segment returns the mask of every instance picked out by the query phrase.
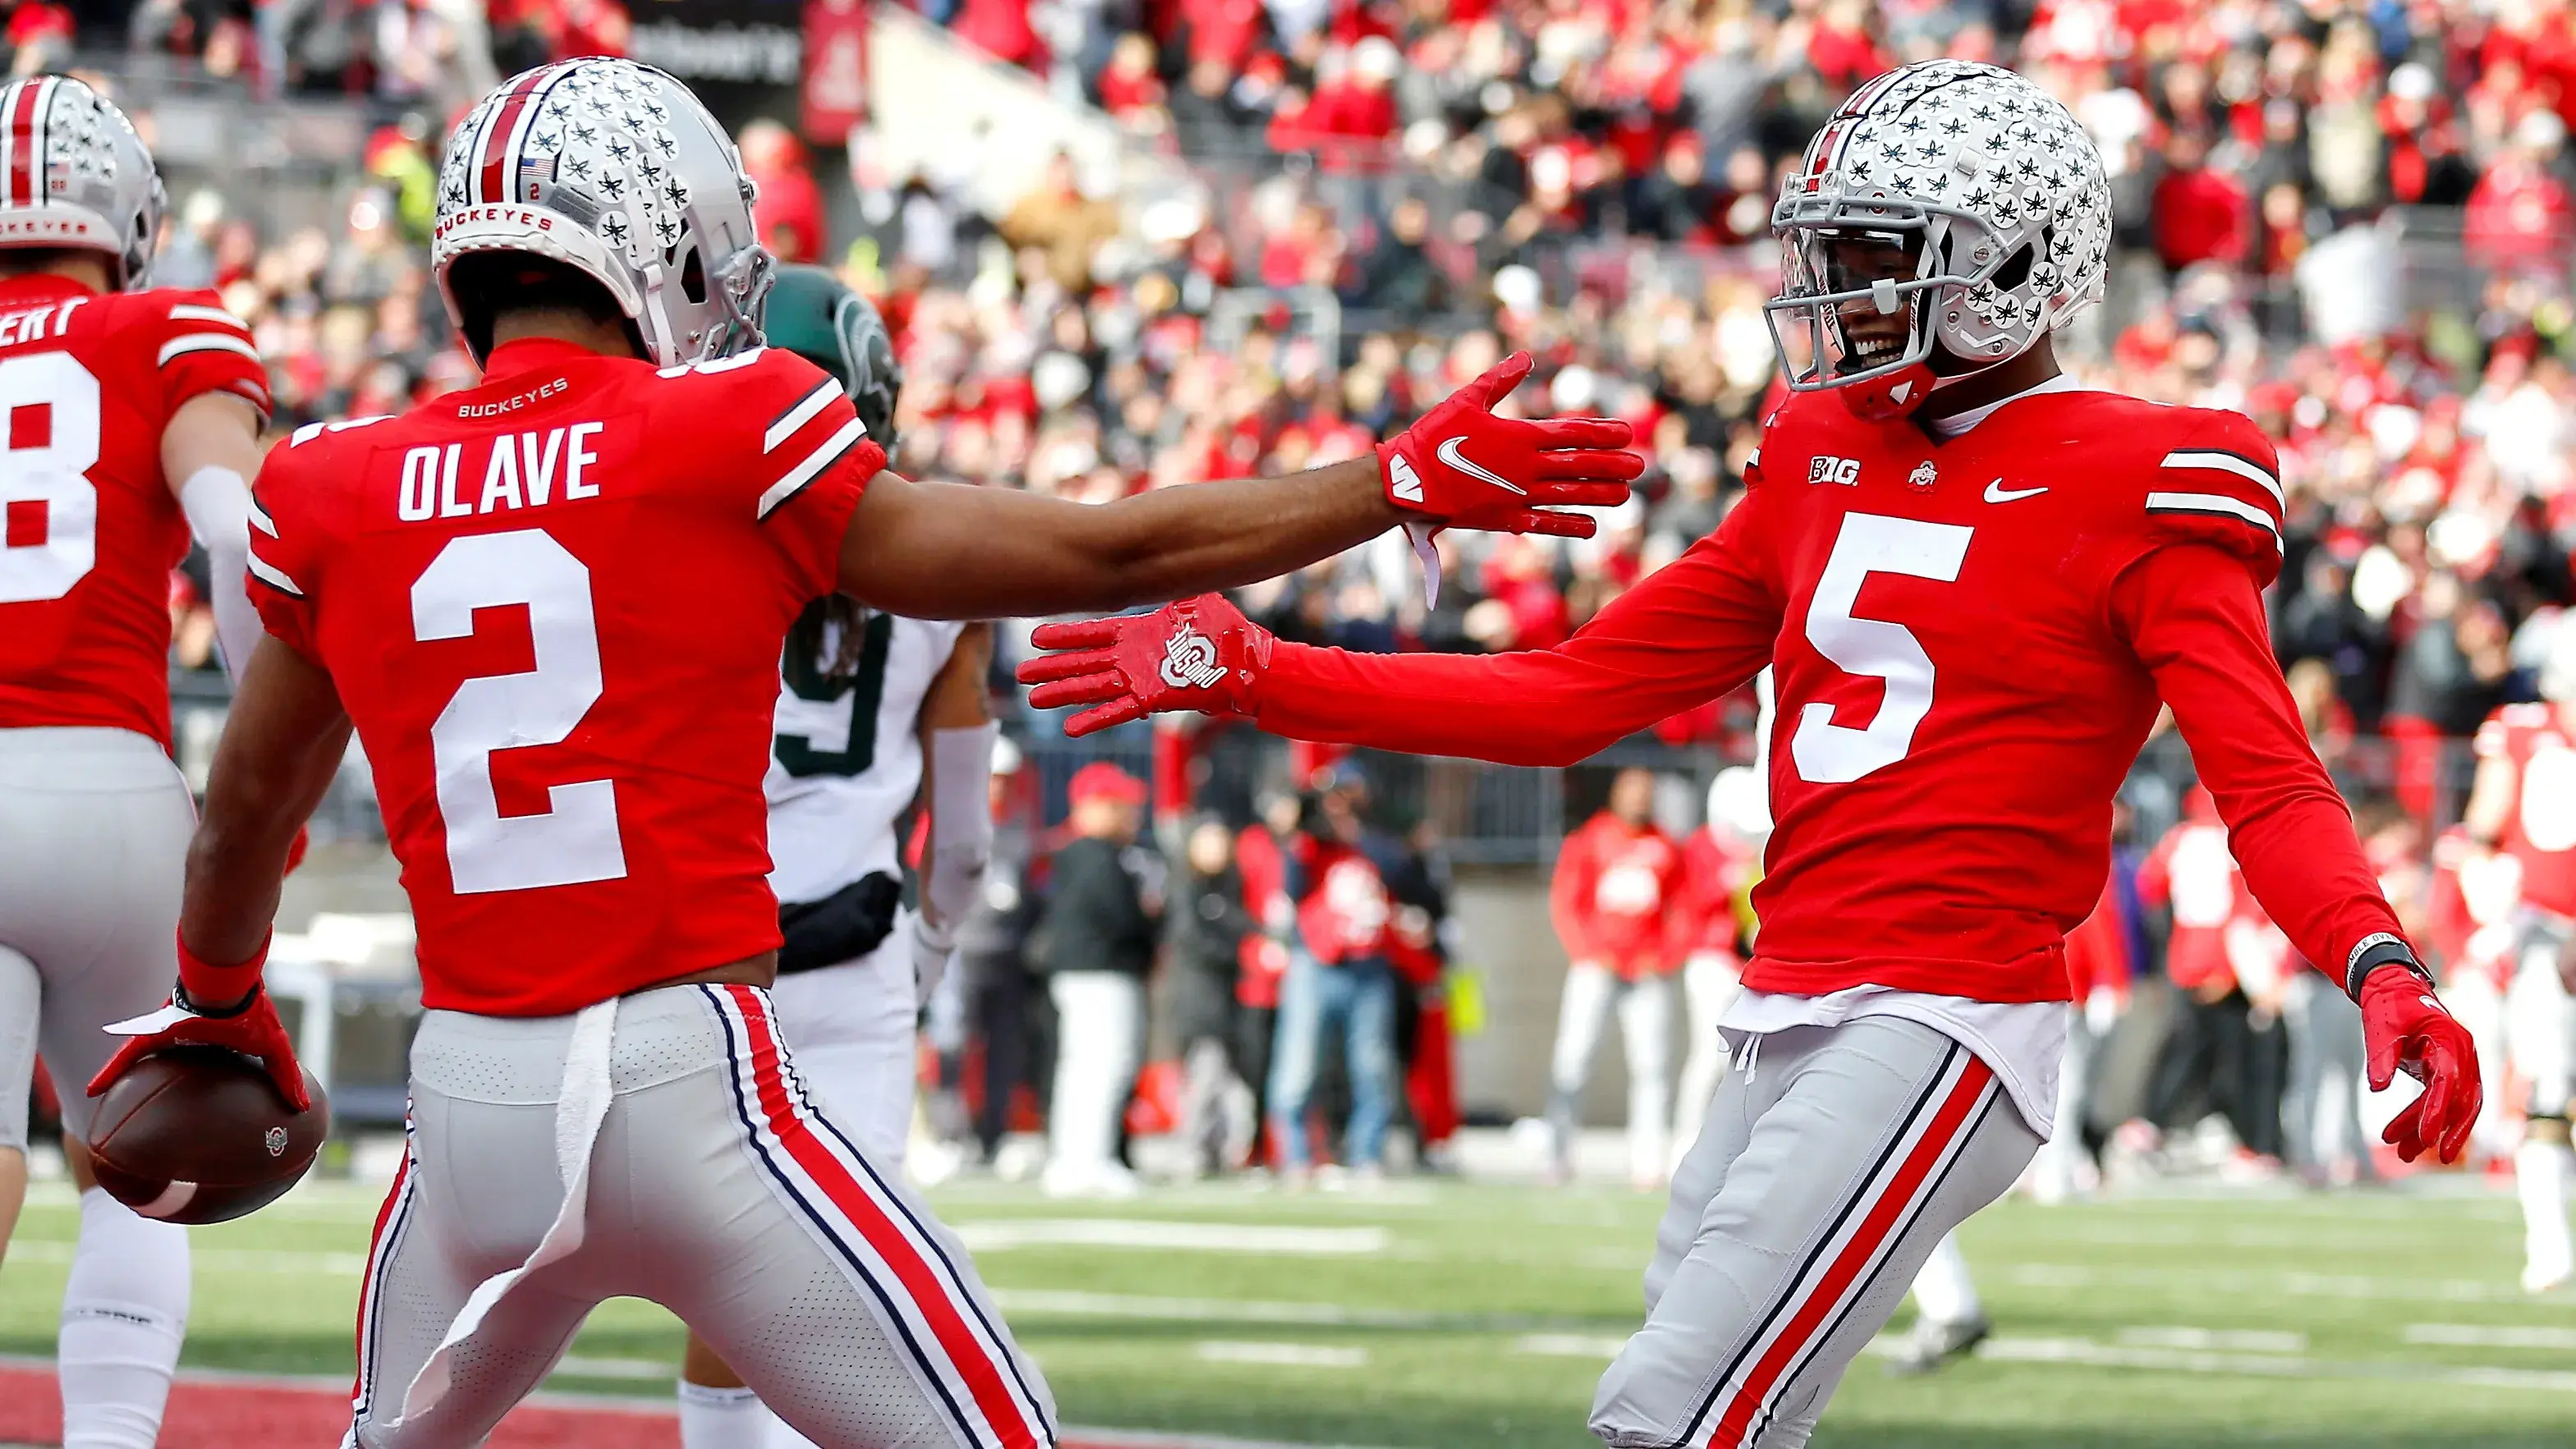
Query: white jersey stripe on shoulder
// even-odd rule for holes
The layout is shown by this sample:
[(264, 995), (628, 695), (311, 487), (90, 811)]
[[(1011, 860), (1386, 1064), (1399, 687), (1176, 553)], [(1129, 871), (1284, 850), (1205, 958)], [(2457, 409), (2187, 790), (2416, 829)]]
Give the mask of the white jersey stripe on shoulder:
[(829, 377), (770, 424), (764, 434), (763, 454), (775, 451), (841, 395), (841, 386)]
[(263, 509), (254, 493), (249, 500), (249, 521), (253, 527), (273, 538), (280, 536), (272, 517)]
[(2167, 469), (2207, 469), (2229, 473), (2252, 482), (2266, 490), (2276, 501), (2285, 502), (2282, 486), (2274, 475), (2255, 462), (2238, 454), (2217, 450), (2177, 450), (2165, 456), (2160, 466)]
[(258, 361), (261, 355), (255, 345), (243, 338), (217, 334), (198, 333), (177, 337), (164, 344), (158, 355), (159, 365), (166, 366), (181, 356), (202, 351), (227, 351)]
[(2255, 506), (2225, 495), (2190, 493), (2160, 493), (2147, 494), (2145, 510), (2151, 513), (2186, 513), (2235, 517), (2259, 527), (2272, 537), (2277, 550), (2282, 547), (2279, 529), (2270, 516)]
[(247, 555), (249, 572), (256, 578), (281, 592), (297, 598), (305, 597), (304, 590), (282, 571), (264, 561), (255, 552)]
[(200, 306), (192, 304), (180, 304), (170, 307), (169, 318), (175, 322), (201, 322), (231, 327), (247, 333), (247, 324), (225, 308)]
[(800, 462), (761, 495), (757, 508), (757, 518), (764, 520), (777, 508), (801, 491), (816, 477), (839, 460), (865, 437), (864, 425), (854, 415), (821, 446)]

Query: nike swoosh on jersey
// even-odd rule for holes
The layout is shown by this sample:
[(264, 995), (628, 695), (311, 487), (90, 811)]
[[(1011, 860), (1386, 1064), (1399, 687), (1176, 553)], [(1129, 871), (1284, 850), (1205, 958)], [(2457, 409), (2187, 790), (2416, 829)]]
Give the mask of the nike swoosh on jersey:
[(2030, 497), (2049, 491), (2047, 486), (2013, 490), (2007, 490), (2002, 487), (2003, 479), (1997, 478), (1989, 483), (1984, 491), (1983, 499), (1990, 504), (2008, 502)]
[(1517, 495), (1525, 496), (1525, 490), (1499, 475), (1465, 458), (1461, 450), (1464, 436), (1455, 436), (1444, 441), (1436, 448), (1436, 455), (1441, 462), (1461, 472)]

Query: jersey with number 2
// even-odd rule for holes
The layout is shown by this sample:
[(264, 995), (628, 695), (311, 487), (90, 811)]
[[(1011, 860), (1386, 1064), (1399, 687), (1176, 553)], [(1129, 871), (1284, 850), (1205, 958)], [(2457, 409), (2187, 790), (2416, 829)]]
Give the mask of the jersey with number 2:
[(1747, 494), (1716, 533), (1612, 603), (1561, 647), (1483, 658), (1369, 658), (1279, 644), (1255, 702), (1258, 722), (1277, 733), (1533, 763), (1574, 758), (1739, 685), (1767, 663), (1775, 666), (1779, 707), (1769, 754), (1773, 830), (1752, 904), (1762, 926), (1743, 982), (1754, 991), (1815, 996), (1864, 985), (1995, 1002), (2064, 1000), (2063, 939), (2097, 904), (2108, 864), (2112, 798), (2166, 702), (2225, 816), (2252, 890), (2312, 960), (2336, 963), (2369, 935), (2397, 927), (2352, 836), (2348, 814), (2304, 738), (2269, 646), (2259, 591), (2279, 569), (2282, 502), (2273, 448), (2246, 417), (2069, 389), (2026, 393), (1949, 440), (1910, 422), (1864, 423), (1832, 393), (1794, 395), (1768, 423)]
[(498, 1015), (551, 1015), (762, 952), (779, 944), (762, 791), (784, 633), (804, 604), (835, 586), (839, 546), (867, 482), (883, 463), (836, 384), (811, 364), (775, 348), (674, 370), (533, 339), (496, 348), (481, 387), (441, 397), (402, 416), (307, 428), (272, 454), (255, 491), (252, 588), (270, 632), (331, 674), (365, 749), (414, 913), (426, 1005)]
[(161, 467), (163, 430), (180, 407), (206, 392), (228, 392), (267, 412), (266, 373), (248, 332), (209, 292), (166, 289), (103, 296), (67, 278), (42, 275), (0, 281), (0, 727), (93, 726), (130, 729), (169, 746), (169, 572), (186, 555), (189, 531)]

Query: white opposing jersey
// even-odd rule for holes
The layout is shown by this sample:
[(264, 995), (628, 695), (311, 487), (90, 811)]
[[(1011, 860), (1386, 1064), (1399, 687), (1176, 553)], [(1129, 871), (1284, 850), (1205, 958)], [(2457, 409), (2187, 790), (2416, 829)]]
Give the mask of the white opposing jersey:
[[(773, 749), (763, 788), (769, 802), (770, 886), (783, 904), (817, 901), (873, 872), (901, 876), (899, 823), (916, 796), (924, 768), (917, 720), (931, 683), (947, 662), (963, 627), (961, 623), (921, 621), (874, 612), (867, 615), (859, 668), (847, 682), (826, 679), (817, 659), (786, 658), (775, 718)], [(838, 634), (827, 630), (820, 649), (826, 658), (839, 649)]]

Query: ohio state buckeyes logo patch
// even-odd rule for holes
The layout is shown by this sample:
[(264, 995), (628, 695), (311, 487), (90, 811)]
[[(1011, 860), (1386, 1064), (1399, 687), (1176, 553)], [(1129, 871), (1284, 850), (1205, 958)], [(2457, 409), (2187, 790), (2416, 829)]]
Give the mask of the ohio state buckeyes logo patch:
[(1160, 677), (1173, 688), (1209, 688), (1222, 681), (1225, 672), (1217, 663), (1218, 652), (1215, 643), (1185, 622), (1179, 630), (1167, 639), (1164, 657), (1159, 668)]
[(264, 1135), (264, 1145), (269, 1155), (273, 1158), (281, 1157), (288, 1146), (289, 1134), (283, 1126), (271, 1126)]
[(1909, 476), (1908, 485), (1917, 490), (1930, 490), (1937, 481), (1937, 470), (1933, 462), (1927, 459), (1918, 464)]

